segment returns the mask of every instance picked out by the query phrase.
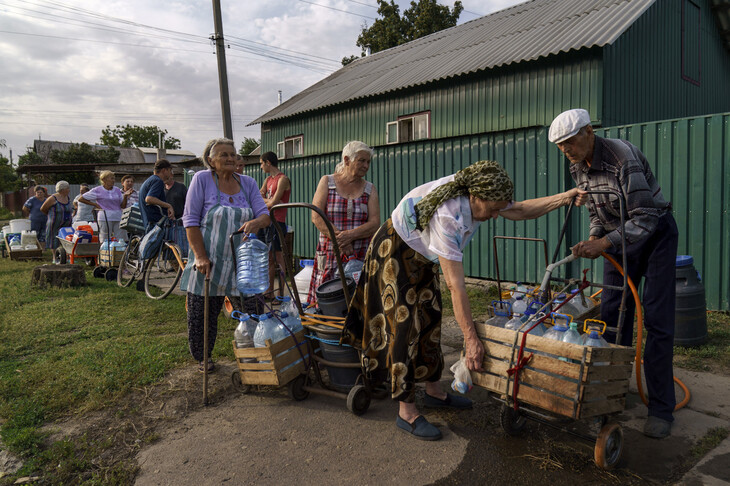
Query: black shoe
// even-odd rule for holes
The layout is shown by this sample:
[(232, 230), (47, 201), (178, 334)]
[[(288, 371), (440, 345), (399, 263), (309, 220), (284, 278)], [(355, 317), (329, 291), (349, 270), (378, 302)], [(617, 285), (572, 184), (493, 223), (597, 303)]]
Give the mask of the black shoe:
[(661, 439), (670, 435), (671, 427), (671, 422), (654, 416), (649, 416), (645, 423), (643, 432), (645, 436), (652, 438)]
[(420, 414), (413, 422), (412, 424), (398, 416), (396, 423), (397, 427), (403, 431), (410, 434), (420, 440), (433, 441), (441, 439), (442, 435), (439, 429), (430, 423)]

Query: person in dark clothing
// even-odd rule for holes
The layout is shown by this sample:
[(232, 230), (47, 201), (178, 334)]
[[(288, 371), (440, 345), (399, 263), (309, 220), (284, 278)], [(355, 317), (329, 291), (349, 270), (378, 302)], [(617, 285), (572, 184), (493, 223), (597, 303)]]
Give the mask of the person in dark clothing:
[(166, 201), (172, 205), (174, 210), (175, 219), (179, 219), (182, 217), (187, 193), (187, 187), (181, 183), (176, 181), (171, 176), (169, 180), (165, 181), (165, 195)]
[(166, 209), (167, 216), (171, 219), (175, 219), (175, 214), (173, 206), (166, 201), (165, 192), (165, 181), (172, 179), (172, 167), (169, 161), (165, 159), (160, 159), (155, 163), (154, 170), (154, 174), (145, 181), (140, 188), (139, 193), (139, 199), (140, 209), (145, 227), (154, 224), (160, 220), (163, 215), (162, 208)]
[[(579, 188), (586, 191), (600, 191), (613, 190), (623, 194), (626, 202), (624, 235), (626, 243), (628, 274), (637, 287), (644, 277), (643, 303), (647, 335), (643, 361), (649, 398), (648, 417), (644, 427), (644, 434), (653, 438), (663, 438), (669, 435), (676, 401), (674, 391), (672, 363), (675, 320), (675, 267), (678, 239), (678, 230), (671, 212), (671, 203), (665, 200), (660, 187), (644, 155), (632, 144), (624, 140), (603, 138), (594, 134), (589, 113), (582, 109), (573, 109), (560, 114), (551, 125), (548, 138), (569, 158), (571, 175)], [(577, 256), (594, 259), (605, 252), (621, 262), (621, 246), (620, 207), (616, 197), (604, 194), (589, 194), (590, 238), (573, 246), (572, 251)], [(610, 328), (617, 326), (622, 291), (604, 289), (602, 297), (601, 318)], [(627, 310), (623, 324), (620, 345), (632, 346), (635, 304), (633, 299), (627, 298)], [(606, 260), (604, 264), (604, 284), (620, 286), (624, 283), (621, 274)], [(606, 341), (616, 342), (616, 333), (606, 332)]]

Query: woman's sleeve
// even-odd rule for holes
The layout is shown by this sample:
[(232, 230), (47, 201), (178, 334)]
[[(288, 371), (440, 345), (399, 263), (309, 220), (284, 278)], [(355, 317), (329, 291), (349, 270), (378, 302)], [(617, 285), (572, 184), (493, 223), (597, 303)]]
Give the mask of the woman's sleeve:
[(199, 171), (195, 174), (188, 189), (182, 218), (184, 227), (199, 227), (202, 221), (205, 198), (205, 186), (201, 175), (208, 172)]
[(452, 261), (463, 261), (463, 252), (461, 248), (461, 244), (464, 236), (463, 226), (460, 222), (463, 218), (460, 213), (452, 214), (448, 211), (445, 203), (436, 212), (429, 225), (428, 230), (430, 234), (429, 246), (429, 250), (441, 257), (445, 258)]
[(30, 198), (24, 203), (23, 207), (25, 207), (29, 209), (32, 209), (32, 200), (34, 196)]
[(98, 187), (103, 187), (101, 186), (97, 186), (88, 191), (82, 195), (80, 195), (80, 196), (89, 201), (96, 202), (97, 198)]

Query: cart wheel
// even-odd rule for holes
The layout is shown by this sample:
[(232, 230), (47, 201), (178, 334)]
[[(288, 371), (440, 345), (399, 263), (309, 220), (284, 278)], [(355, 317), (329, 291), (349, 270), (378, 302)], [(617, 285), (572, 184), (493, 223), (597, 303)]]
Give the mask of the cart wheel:
[(369, 407), (370, 403), (370, 396), (365, 385), (354, 385), (350, 391), (347, 398), (347, 408), (354, 414), (359, 416), (365, 413)]
[(510, 436), (519, 436), (523, 431), (527, 421), (526, 417), (518, 411), (516, 411), (510, 406), (503, 404), (500, 411), (500, 423), (503, 430)]
[(55, 257), (56, 261), (60, 264), (66, 264), (67, 262), (67, 255), (66, 250), (62, 247), (57, 247), (55, 251)]
[(116, 281), (117, 279), (118, 269), (116, 268), (110, 268), (105, 272), (104, 276), (107, 281)]
[(97, 278), (101, 278), (104, 277), (107, 270), (106, 267), (98, 266), (94, 268), (93, 273), (93, 277)]
[(241, 378), (239, 370), (232, 373), (231, 378), (233, 384), (235, 388), (239, 390), (244, 394), (249, 393), (251, 389), (251, 385), (243, 385)]
[(604, 426), (599, 433), (594, 449), (594, 460), (598, 467), (607, 470), (613, 469), (617, 464), (621, 458), (623, 450), (623, 432), (621, 426), (615, 423), (611, 423)]
[(309, 392), (303, 389), (306, 383), (307, 374), (301, 374), (298, 376), (288, 384), (288, 393), (291, 399), (298, 401), (304, 400), (309, 397)]

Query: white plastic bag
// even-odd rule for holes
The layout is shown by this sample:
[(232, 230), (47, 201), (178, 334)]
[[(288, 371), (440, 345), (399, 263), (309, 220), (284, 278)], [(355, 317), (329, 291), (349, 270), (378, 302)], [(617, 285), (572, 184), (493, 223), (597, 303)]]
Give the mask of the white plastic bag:
[(473, 384), (470, 373), (466, 364), (466, 357), (462, 356), (460, 360), (453, 365), (452, 365), (450, 369), (454, 376), (451, 386), (453, 390), (464, 395), (473, 388)]

